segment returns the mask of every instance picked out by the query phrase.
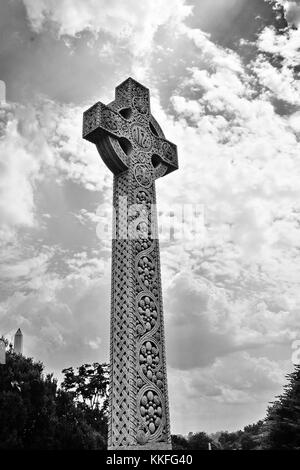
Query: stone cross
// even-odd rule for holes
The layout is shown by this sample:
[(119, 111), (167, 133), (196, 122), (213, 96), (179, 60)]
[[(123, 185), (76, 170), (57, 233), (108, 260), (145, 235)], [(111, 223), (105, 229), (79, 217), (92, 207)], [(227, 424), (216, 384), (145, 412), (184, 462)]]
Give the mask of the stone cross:
[(129, 78), (116, 88), (114, 101), (107, 106), (98, 102), (84, 113), (83, 126), (83, 137), (96, 145), (101, 157), (114, 175), (114, 189), (113, 202), (115, 213), (114, 233), (112, 247), (111, 331), (109, 410), (109, 426), (108, 449), (171, 449), (164, 332), (159, 249), (156, 208), (155, 180), (177, 169), (178, 167), (176, 146), (164, 138), (163, 132), (151, 113), (149, 90), (133, 79)]

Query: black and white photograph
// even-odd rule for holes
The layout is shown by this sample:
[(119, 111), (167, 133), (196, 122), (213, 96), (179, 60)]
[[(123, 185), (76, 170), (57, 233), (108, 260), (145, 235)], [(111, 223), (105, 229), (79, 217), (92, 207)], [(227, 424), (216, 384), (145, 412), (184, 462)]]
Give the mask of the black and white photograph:
[(194, 451), (206, 451), (208, 459), (220, 451), (241, 451), (233, 455), (265, 455), (249, 451), (298, 451), (300, 443), (300, 0), (0, 0), (0, 451), (99, 451), (103, 466), (120, 464), (135, 469), (147, 464), (191, 465), (196, 463)]

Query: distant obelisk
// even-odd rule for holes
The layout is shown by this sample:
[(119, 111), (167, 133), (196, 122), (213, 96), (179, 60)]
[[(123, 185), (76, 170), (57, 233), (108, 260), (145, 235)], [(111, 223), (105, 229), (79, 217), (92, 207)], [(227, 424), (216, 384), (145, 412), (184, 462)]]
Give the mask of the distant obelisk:
[(6, 102), (6, 86), (4, 81), (0, 80), (0, 104), (5, 104)]
[(14, 337), (14, 352), (18, 354), (22, 354), (23, 352), (23, 335), (20, 329), (21, 328), (19, 328), (16, 333)]
[(5, 342), (1, 337), (0, 340), (0, 364), (5, 364), (6, 362), (6, 351)]

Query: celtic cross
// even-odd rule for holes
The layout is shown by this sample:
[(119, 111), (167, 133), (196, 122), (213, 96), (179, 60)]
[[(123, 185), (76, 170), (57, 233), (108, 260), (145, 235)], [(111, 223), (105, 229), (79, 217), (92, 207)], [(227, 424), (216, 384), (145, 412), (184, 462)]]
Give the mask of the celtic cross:
[[(157, 232), (157, 223), (155, 187), (155, 180), (177, 169), (178, 167), (176, 146), (164, 138), (163, 132), (151, 113), (149, 90), (130, 77), (116, 88), (114, 101), (107, 106), (99, 102), (84, 112), (83, 127), (83, 137), (96, 145), (101, 157), (114, 175), (114, 190), (113, 203), (115, 211), (115, 230), (112, 246), (111, 330), (109, 410), (109, 426), (108, 449), (171, 449), (165, 350), (159, 247)], [(124, 219), (128, 225), (135, 220), (136, 231), (124, 234)], [(140, 208), (138, 219), (130, 207)], [(126, 203), (124, 207), (118, 202), (125, 199)]]

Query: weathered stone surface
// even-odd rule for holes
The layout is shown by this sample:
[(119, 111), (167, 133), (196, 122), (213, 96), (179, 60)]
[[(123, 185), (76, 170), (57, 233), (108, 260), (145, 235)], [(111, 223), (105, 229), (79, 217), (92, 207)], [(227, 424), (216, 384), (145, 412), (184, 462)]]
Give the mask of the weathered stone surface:
[[(130, 78), (116, 88), (115, 100), (107, 106), (98, 102), (84, 113), (83, 130), (83, 137), (96, 144), (101, 157), (114, 174), (114, 188), (115, 228), (112, 251), (111, 331), (110, 384), (109, 449), (171, 449), (167, 385), (159, 249), (157, 234), (157, 222), (155, 188), (155, 179), (163, 176), (178, 168), (176, 146), (165, 139), (163, 132), (151, 114), (149, 90), (134, 80)], [(129, 209), (138, 206), (139, 217)], [(120, 198), (128, 198), (124, 208), (120, 203)]]

